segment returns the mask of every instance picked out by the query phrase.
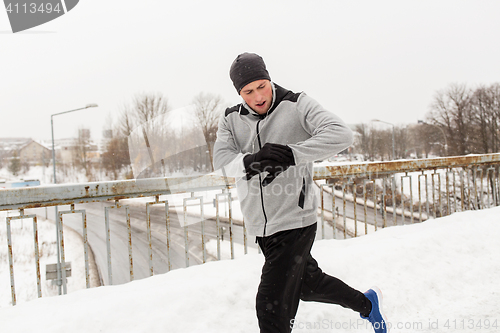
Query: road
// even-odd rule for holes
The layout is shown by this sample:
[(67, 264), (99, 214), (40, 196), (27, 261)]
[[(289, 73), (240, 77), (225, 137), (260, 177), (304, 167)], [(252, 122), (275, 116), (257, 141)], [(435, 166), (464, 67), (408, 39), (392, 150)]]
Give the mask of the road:
[[(350, 201), (346, 200), (346, 205), (345, 209), (347, 218), (354, 219), (354, 213), (356, 210), (356, 221), (365, 222), (365, 206), (357, 202), (355, 211), (354, 207), (354, 203)], [(366, 219), (368, 224), (375, 225), (374, 208), (367, 206), (366, 209)], [(331, 212), (332, 208), (332, 195), (325, 192), (323, 200), (324, 202), (324, 209)], [(341, 217), (344, 213), (344, 207), (342, 198), (336, 197), (335, 200), (335, 208)], [(400, 215), (396, 214), (396, 224), (401, 225), (410, 223), (410, 218), (408, 215), (404, 218)], [(394, 220), (394, 214), (388, 210), (386, 213), (386, 220), (387, 226), (391, 226), (395, 225)], [(377, 209), (376, 218), (377, 227), (383, 227), (384, 221), (381, 211)], [(414, 222), (418, 222), (418, 217), (414, 217)], [(386, 208), (392, 210), (392, 206)]]
[[(112, 270), (112, 284), (122, 284), (130, 281), (130, 273), (128, 253), (128, 234), (125, 213), (125, 208), (109, 210), (110, 237)], [(75, 209), (85, 209), (87, 217), (87, 230), (89, 243), (93, 251), (98, 269), (102, 280), (105, 285), (109, 284), (107, 256), (106, 234), (104, 212), (104, 207), (111, 206), (111, 203), (92, 203), (81, 205), (76, 205)], [(146, 204), (134, 205), (129, 205), (130, 209), (132, 237), (133, 267), (134, 279), (140, 279), (150, 276), (146, 216)], [(164, 205), (156, 205), (151, 207), (151, 230), (154, 274), (160, 274), (168, 271), (168, 265), (166, 241), (166, 221)], [(179, 218), (175, 212), (170, 210), (170, 236), (171, 242), (170, 251), (171, 265), (172, 269), (182, 268), (186, 267), (184, 229), (179, 222)], [(201, 223), (188, 225), (189, 266), (196, 265), (203, 262), (203, 257), (201, 241)], [(83, 234), (81, 214), (64, 214), (63, 219), (63, 225), (70, 227), (79, 233)], [(216, 238), (216, 224), (214, 220), (205, 220), (205, 242)], [(233, 238), (236, 243), (243, 244), (243, 227), (233, 224)], [(48, 219), (54, 219), (54, 208), (48, 208)], [(196, 217), (188, 217), (188, 224), (197, 221)], [(207, 262), (217, 259), (207, 253)], [(69, 210), (69, 206), (60, 206), (58, 211)], [(229, 231), (229, 224), (221, 221), (220, 226), (225, 226)], [(45, 216), (45, 211), (37, 210), (38, 215)], [(251, 239), (247, 246), (255, 247)], [(229, 237), (228, 230), (225, 237)]]

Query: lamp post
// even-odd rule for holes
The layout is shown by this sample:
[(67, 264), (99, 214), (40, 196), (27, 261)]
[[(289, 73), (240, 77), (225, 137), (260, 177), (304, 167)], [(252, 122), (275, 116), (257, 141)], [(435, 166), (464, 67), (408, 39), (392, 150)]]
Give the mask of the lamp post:
[(379, 122), (387, 124), (392, 126), (392, 160), (395, 160), (395, 136), (394, 131), (395, 133), (395, 126), (391, 123), (377, 119), (372, 119), (372, 122)]
[[(61, 285), (65, 286), (64, 287), (64, 293), (66, 293), (66, 287), (65, 280), (63, 283), (61, 276), (62, 276), (61, 271), (60, 241), (59, 237), (60, 229), (59, 222), (57, 221), (58, 213), (58, 208), (59, 207), (55, 206), (55, 216), (54, 218), (56, 226), (57, 255), (57, 283), (59, 290), (59, 295), (61, 295)], [(54, 134), (53, 117), (59, 115), (63, 114), (77, 111), (93, 107), (97, 107), (97, 104), (91, 103), (93, 104), (87, 104), (85, 107), (67, 111), (56, 113), (51, 115), (51, 124), (52, 146), (52, 152), (53, 174), (53, 183), (57, 185), (56, 174), (55, 148), (54, 145)]]
[(53, 183), (55, 184), (57, 183), (56, 176), (55, 156), (54, 141), (54, 134), (53, 117), (59, 115), (63, 114), (77, 111), (93, 107), (97, 107), (99, 105), (95, 104), (87, 104), (85, 107), (67, 111), (62, 112), (53, 114), (51, 116), (51, 124), (52, 144), (52, 152), (53, 172), (53, 178), (54, 176)]
[(434, 124), (428, 123), (422, 120), (418, 120), (418, 124), (423, 124), (433, 126), (438, 128), (442, 133), (444, 138), (445, 144), (445, 153), (447, 157), (448, 155), (448, 153), (447, 146), (448, 148), (447, 141), (446, 135), (444, 131), (441, 127)]

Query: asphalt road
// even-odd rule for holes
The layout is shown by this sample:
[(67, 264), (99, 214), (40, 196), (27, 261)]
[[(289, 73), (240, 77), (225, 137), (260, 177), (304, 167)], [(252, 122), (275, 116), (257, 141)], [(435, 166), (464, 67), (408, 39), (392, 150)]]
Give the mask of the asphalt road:
[[(355, 206), (353, 202), (346, 200), (345, 211), (347, 217), (361, 222), (365, 222), (365, 205), (358, 203), (356, 205), (356, 209), (353, 207)], [(377, 222), (377, 227), (381, 227), (384, 225), (384, 221), (382, 213), (379, 208), (376, 212), (376, 218), (375, 215), (375, 209), (366, 205), (366, 219), (367, 223), (373, 225)], [(394, 214), (390, 211), (386, 211), (386, 225), (388, 226), (408, 224), (412, 222), (409, 216), (402, 217), (401, 214), (396, 214), (396, 223), (394, 220)], [(342, 217), (344, 214), (344, 206), (342, 197), (335, 197), (335, 209)], [(332, 212), (332, 195), (324, 192), (324, 209)], [(418, 222), (418, 217), (414, 217), (414, 222)], [(393, 208), (390, 205), (388, 209)], [(356, 212), (356, 217), (354, 213), (354, 212)]]
[[(122, 284), (130, 281), (130, 269), (128, 251), (128, 233), (124, 208), (118, 209), (109, 209), (110, 238), (112, 270), (112, 284)], [(102, 280), (105, 285), (109, 285), (104, 207), (113, 205), (109, 203), (90, 203), (92, 204), (76, 205), (75, 210), (85, 209), (87, 217), (87, 231), (89, 243), (93, 251), (98, 269)], [(146, 213), (146, 204), (132, 204), (130, 209), (132, 237), (133, 271), (134, 279), (140, 279), (150, 276), (149, 245), (147, 236)], [(151, 232), (154, 274), (160, 274), (168, 271), (165, 210), (163, 205), (156, 205), (151, 207)], [(179, 217), (172, 209), (169, 214), (170, 222), (170, 257), (172, 269), (182, 268), (186, 267), (186, 262), (184, 230), (179, 221)], [(188, 232), (189, 266), (203, 263), (203, 257), (201, 237), (201, 223), (189, 224), (198, 221), (196, 217), (188, 216)], [(81, 214), (63, 215), (63, 225), (68, 226), (83, 235)], [(205, 242), (216, 238), (216, 222), (212, 220), (205, 220)], [(243, 227), (233, 224), (233, 241), (243, 245)], [(226, 240), (229, 236), (229, 224), (220, 220), (220, 227), (224, 226), (226, 230)], [(54, 208), (48, 208), (48, 219), (54, 219)], [(207, 261), (217, 260), (207, 252)], [(60, 206), (58, 211), (69, 210), (69, 206)], [(256, 247), (249, 238), (248, 247)], [(38, 214), (44, 216), (46, 211), (37, 210)], [(184, 216), (179, 216), (182, 221)]]

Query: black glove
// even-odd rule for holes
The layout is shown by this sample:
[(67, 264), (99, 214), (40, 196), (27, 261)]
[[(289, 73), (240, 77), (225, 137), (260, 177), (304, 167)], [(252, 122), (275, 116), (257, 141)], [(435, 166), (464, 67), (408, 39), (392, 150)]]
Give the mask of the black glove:
[[(265, 172), (266, 171), (269, 173), (266, 177), (262, 182), (262, 186), (266, 186), (270, 184), (278, 175), (287, 170), (290, 166), (289, 164), (281, 164), (283, 165), (273, 166), (266, 168)], [(296, 163), (294, 163), (290, 165), (294, 165)]]
[(275, 170), (275, 168), (281, 167), (282, 163), (274, 160), (262, 160), (264, 161), (257, 162), (253, 162), (247, 165), (245, 169), (246, 173), (246, 179), (249, 180), (254, 176), (265, 171), (270, 172)]
[(285, 170), (291, 165), (295, 165), (292, 149), (285, 145), (270, 143), (266, 143), (259, 152), (245, 156), (243, 160), (247, 175), (246, 179), (248, 180), (257, 174), (266, 171), (277, 176), (277, 175)]
[(250, 163), (257, 162), (261, 162), (267, 160), (272, 160), (283, 163), (289, 161), (293, 161), (294, 159), (292, 150), (288, 146), (274, 143), (266, 143), (258, 152), (250, 155), (246, 156)]

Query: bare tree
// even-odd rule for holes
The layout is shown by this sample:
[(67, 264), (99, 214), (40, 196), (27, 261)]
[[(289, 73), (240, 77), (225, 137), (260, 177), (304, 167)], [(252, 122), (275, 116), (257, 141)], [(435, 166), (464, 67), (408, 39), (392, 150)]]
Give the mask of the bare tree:
[(428, 117), (432, 123), (442, 128), (445, 132), (448, 139), (449, 149), (453, 154), (460, 155), (464, 155), (470, 153), (473, 147), (472, 141), (474, 136), (473, 129), (473, 120), (470, 105), (470, 99), (473, 92), (466, 85), (452, 84), (446, 89), (438, 91), (435, 96), (430, 108), (431, 110)]
[(163, 132), (163, 121), (170, 109), (167, 98), (160, 93), (143, 93), (141, 94), (137, 94), (130, 105), (125, 105), (122, 110), (121, 117), (118, 124), (118, 128), (123, 136), (129, 136), (136, 127), (141, 126), (149, 133), (159, 134)]
[(355, 126), (355, 130), (358, 134), (355, 141), (354, 146), (357, 151), (363, 155), (365, 160), (373, 160), (373, 150), (371, 146), (371, 132), (366, 124), (358, 124)]
[(131, 117), (129, 112), (122, 112), (122, 113), (116, 124), (110, 116), (107, 118), (103, 133), (103, 138), (105, 141), (105, 145), (104, 150), (101, 156), (101, 167), (105, 170), (107, 175), (111, 174), (113, 179), (115, 180), (119, 179), (120, 174), (124, 168), (130, 166), (130, 161), (127, 136), (132, 132), (133, 128)]
[[(475, 89), (470, 89), (466, 85), (452, 84), (446, 88), (437, 92), (430, 106), (430, 110), (426, 117), (427, 122), (420, 125), (410, 126), (395, 126), (395, 142), (396, 158), (406, 158), (413, 150), (417, 156), (423, 154), (427, 157), (431, 152), (440, 156), (451, 155), (462, 155), (472, 153), (494, 153), (500, 151), (500, 84), (496, 83), (489, 86), (481, 86)], [(391, 134), (389, 130), (380, 130), (361, 124), (356, 126), (357, 138), (355, 148), (369, 159), (377, 158), (383, 160), (390, 156)]]
[(132, 115), (135, 119), (136, 123), (141, 124), (150, 123), (154, 128), (154, 120), (158, 117), (166, 114), (170, 109), (167, 98), (159, 93), (151, 93), (149, 94), (141, 94), (136, 96), (133, 103), (132, 108)]
[(203, 133), (205, 139), (210, 160), (210, 164), (213, 165), (213, 146), (215, 142), (219, 119), (224, 109), (224, 103), (222, 98), (220, 95), (216, 95), (209, 93), (200, 93), (194, 97), (193, 102), (195, 106), (195, 115), (197, 122)]
[(500, 147), (499, 135), (500, 107), (500, 85), (497, 83), (488, 87), (481, 86), (474, 90), (462, 85), (453, 84), (437, 93), (431, 106), (431, 110), (427, 116), (428, 121), (442, 129), (446, 133), (450, 154), (461, 155), (472, 153), (486, 153), (497, 152)]
[(439, 127), (424, 122), (423, 124), (418, 125), (413, 131), (413, 135), (414, 145), (416, 149), (418, 148), (417, 152), (423, 153), (423, 157), (428, 158), (432, 152), (436, 153), (440, 156), (445, 156), (446, 149), (445, 148), (445, 143), (443, 135), (444, 131), (442, 132)]
[(492, 116), (491, 124), (490, 133), (492, 144), (492, 152), (498, 152), (500, 149), (500, 83), (495, 83), (489, 87), (489, 93), (491, 97), (489, 106), (491, 109), (491, 118)]
[(12, 155), (11, 160), (10, 158), (9, 171), (15, 176), (17, 176), (21, 170), (21, 164), (19, 156), (17, 150), (15, 150)]
[(113, 137), (108, 143), (105, 151), (102, 156), (102, 162), (103, 166), (107, 171), (112, 173), (115, 180), (117, 180), (120, 172), (122, 168), (130, 164), (130, 160), (128, 150), (127, 139), (123, 137)]
[[(379, 130), (364, 124), (357, 124), (355, 130), (358, 134), (355, 143), (355, 148), (357, 152), (363, 154), (366, 160), (372, 160), (377, 159), (386, 160), (392, 160), (392, 146), (393, 142), (392, 137), (392, 129)], [(406, 157), (410, 142), (409, 134), (406, 127), (397, 126), (395, 129), (396, 136), (395, 145), (396, 154), (395, 158), (401, 158)]]
[(117, 134), (123, 136), (123, 137), (127, 137), (130, 135), (134, 128), (134, 126), (132, 118), (132, 114), (131, 110), (127, 107), (124, 107), (124, 108), (121, 113), (120, 117), (116, 126), (116, 130)]
[[(167, 118), (170, 107), (167, 98), (160, 93), (142, 93), (135, 96), (130, 105), (126, 105), (122, 108), (121, 115), (116, 128), (117, 136), (126, 138), (128, 141), (126, 150), (129, 151), (129, 148), (135, 149), (134, 162), (139, 163), (150, 169), (147, 174), (151, 176), (158, 174), (156, 164), (163, 163), (163, 157), (167, 154), (166, 150), (166, 142), (168, 142), (167, 127)], [(124, 154), (125, 147), (121, 146), (115, 153)], [(126, 156), (118, 156), (118, 161), (122, 161)], [(119, 166), (122, 162), (118, 162), (114, 164)], [(145, 149), (141, 149), (144, 145)]]
[(488, 153), (497, 152), (499, 147), (498, 127), (499, 123), (500, 86), (496, 84), (489, 87), (482, 86), (476, 89), (471, 99), (470, 105), (475, 127), (475, 146), (478, 153)]
[(74, 145), (73, 150), (73, 164), (78, 167), (84, 170), (88, 179), (91, 175), (91, 167), (90, 162), (89, 153), (91, 149), (90, 144), (91, 143), (90, 130), (80, 127), (78, 130), (78, 136)]
[(407, 126), (396, 126), (394, 130), (395, 134), (395, 149), (396, 159), (399, 158), (406, 158), (409, 152), (407, 151), (411, 148), (410, 144), (410, 140), (411, 141)]

